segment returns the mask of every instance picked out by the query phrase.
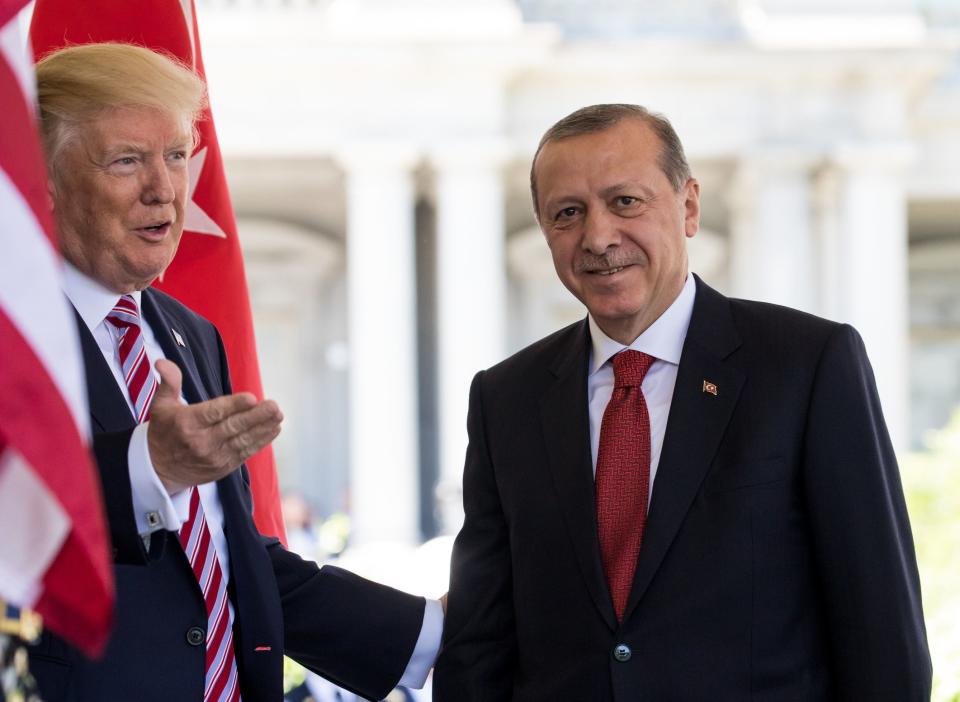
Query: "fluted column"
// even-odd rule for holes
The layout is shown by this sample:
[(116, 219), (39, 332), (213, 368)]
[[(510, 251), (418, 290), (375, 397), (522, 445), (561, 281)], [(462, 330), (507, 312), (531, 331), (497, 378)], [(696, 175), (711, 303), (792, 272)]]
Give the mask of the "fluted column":
[(348, 334), (350, 349), (349, 391), (350, 457), (350, 500), (353, 543), (390, 540), (411, 544), (419, 540), (418, 515), (418, 447), (415, 283), (414, 196), (411, 170), (416, 156), (412, 150), (393, 144), (353, 144), (342, 161), (346, 171), (347, 221)]
[(746, 157), (740, 165), (731, 195), (732, 223), (731, 286), (734, 295), (781, 304), (811, 312), (819, 312), (818, 280), (815, 268), (816, 247), (811, 214), (811, 157), (800, 148), (768, 147)]
[(847, 145), (839, 149), (835, 157), (839, 230), (833, 247), (838, 260), (835, 296), (839, 319), (853, 324), (862, 335), (873, 366), (886, 420), (896, 449), (906, 449), (908, 442), (909, 401), (907, 212), (904, 172), (913, 154), (909, 146), (901, 142)]
[(438, 392), (440, 483), (438, 492), (442, 531), (454, 533), (462, 521), (460, 489), (467, 440), (466, 421), (470, 381), (476, 372), (501, 360), (504, 352), (506, 274), (504, 256), (504, 196), (501, 170), (504, 150), (499, 143), (450, 145), (431, 156), (436, 171), (437, 229)]

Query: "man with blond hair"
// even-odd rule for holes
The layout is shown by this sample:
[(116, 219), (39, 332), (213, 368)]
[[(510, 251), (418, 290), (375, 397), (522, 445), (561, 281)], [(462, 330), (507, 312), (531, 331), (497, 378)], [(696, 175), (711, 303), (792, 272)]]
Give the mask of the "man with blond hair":
[(435, 672), (434, 699), (440, 702), (923, 702), (930, 697), (931, 674), (914, 549), (898, 471), (863, 344), (853, 328), (773, 305), (725, 298), (688, 271), (686, 241), (699, 230), (700, 190), (669, 121), (639, 106), (612, 104), (582, 108), (548, 129), (532, 162), (531, 181), (534, 208), (561, 281), (586, 307), (589, 315), (476, 376), (471, 391), (463, 491), (466, 520), (454, 546), (444, 647)]
[(121, 700), (277, 701), (281, 698), (283, 653), (369, 699), (379, 699), (398, 683), (421, 685), (436, 651), (433, 635), (440, 607), (332, 567), (318, 568), (258, 534), (252, 521), (249, 479), (243, 462), (277, 436), (283, 416), (276, 404), (245, 393), (232, 394), (223, 345), (214, 326), (150, 285), (171, 262), (182, 234), (188, 186), (187, 164), (195, 141), (193, 125), (205, 101), (205, 85), (191, 70), (149, 49), (123, 44), (92, 44), (58, 50), (37, 64), (39, 104), (50, 179), (50, 195), (66, 265), (66, 293), (77, 311), (85, 362), (96, 453), (112, 541), (117, 599), (113, 634), (102, 660), (90, 662), (49, 633), (31, 650), (31, 667), (45, 702)]

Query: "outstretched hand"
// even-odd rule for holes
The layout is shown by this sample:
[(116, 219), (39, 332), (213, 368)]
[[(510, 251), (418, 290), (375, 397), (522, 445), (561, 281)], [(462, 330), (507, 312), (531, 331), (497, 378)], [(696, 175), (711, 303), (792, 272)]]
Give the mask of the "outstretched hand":
[(283, 415), (275, 401), (270, 400), (258, 401), (253, 394), (245, 392), (220, 397), (188, 406), (180, 401), (182, 377), (180, 369), (172, 361), (161, 359), (154, 365), (161, 379), (151, 404), (147, 440), (151, 460), (158, 476), (171, 494), (191, 486), (219, 480), (237, 468), (248, 458), (270, 443), (279, 433)]

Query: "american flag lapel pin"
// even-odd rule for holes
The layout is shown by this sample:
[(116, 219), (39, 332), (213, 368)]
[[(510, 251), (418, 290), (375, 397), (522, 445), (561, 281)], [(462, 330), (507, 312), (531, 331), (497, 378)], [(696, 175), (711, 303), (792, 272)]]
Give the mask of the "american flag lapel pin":
[(174, 337), (177, 344), (181, 347), (186, 348), (186, 345), (182, 337), (175, 329), (171, 328), (171, 331)]
[(702, 393), (708, 393), (714, 396), (718, 396), (718, 389), (717, 385), (707, 380), (703, 380)]
[(257, 652), (268, 652), (272, 650), (272, 646), (264, 646), (263, 645), (255, 647), (254, 651)]

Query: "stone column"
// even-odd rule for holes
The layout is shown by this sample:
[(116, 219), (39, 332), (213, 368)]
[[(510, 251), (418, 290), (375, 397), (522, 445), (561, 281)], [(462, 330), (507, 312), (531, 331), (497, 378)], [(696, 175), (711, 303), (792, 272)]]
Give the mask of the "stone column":
[(839, 232), (834, 247), (838, 261), (837, 294), (838, 319), (853, 324), (863, 337), (875, 374), (884, 413), (895, 447), (900, 450), (908, 447), (909, 394), (908, 321), (908, 231), (904, 172), (913, 154), (908, 144), (894, 142), (846, 145), (837, 150), (835, 161), (837, 169)]
[(440, 478), (438, 494), (442, 531), (455, 534), (462, 522), (461, 484), (467, 438), (466, 423), (470, 382), (476, 372), (502, 360), (505, 346), (506, 274), (504, 255), (505, 223), (502, 167), (504, 151), (500, 144), (470, 144), (445, 146), (430, 158), (436, 169), (437, 231), (438, 390)]
[(818, 312), (818, 282), (814, 264), (816, 247), (812, 229), (810, 172), (813, 162), (809, 153), (797, 148), (769, 147), (748, 156), (740, 166), (731, 199), (732, 220), (731, 288), (735, 296), (777, 303), (811, 312)]
[(395, 144), (354, 144), (341, 159), (346, 171), (347, 211), (347, 260), (348, 334), (350, 349), (349, 389), (350, 505), (353, 544), (389, 541), (411, 544), (419, 541), (418, 514), (418, 448), (415, 280), (414, 197), (411, 169), (415, 160), (415, 151)]

